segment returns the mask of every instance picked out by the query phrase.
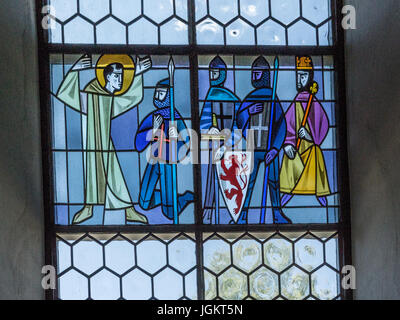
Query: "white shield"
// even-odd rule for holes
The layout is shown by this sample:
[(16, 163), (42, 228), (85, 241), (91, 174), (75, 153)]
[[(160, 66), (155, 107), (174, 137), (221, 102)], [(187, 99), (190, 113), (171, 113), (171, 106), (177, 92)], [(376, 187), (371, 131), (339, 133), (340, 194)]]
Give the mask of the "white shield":
[(252, 152), (238, 151), (226, 151), (224, 156), (220, 161), (216, 162), (216, 166), (219, 184), (225, 202), (229, 212), (236, 224), (239, 217), (246, 197), (251, 171), (253, 168)]

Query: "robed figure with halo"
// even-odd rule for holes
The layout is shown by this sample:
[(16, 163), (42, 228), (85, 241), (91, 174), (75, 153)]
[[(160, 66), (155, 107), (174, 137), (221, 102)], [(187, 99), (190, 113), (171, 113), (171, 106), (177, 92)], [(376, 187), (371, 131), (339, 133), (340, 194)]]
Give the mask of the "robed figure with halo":
[(81, 91), (79, 72), (85, 70), (93, 68), (91, 56), (85, 55), (76, 62), (64, 78), (57, 93), (57, 98), (70, 107), (82, 113), (87, 115), (86, 135), (85, 156), (85, 199), (83, 208), (74, 215), (72, 223), (79, 224), (93, 217), (93, 205), (102, 205), (107, 210), (125, 210), (126, 220), (130, 222), (147, 223), (147, 217), (135, 211), (129, 191), (122, 172), (111, 136), (111, 120), (121, 114), (139, 105), (143, 98), (143, 85), (142, 74), (152, 67), (150, 57), (138, 58), (134, 61), (129, 55), (121, 54), (105, 54), (100, 57), (96, 65), (96, 78), (91, 81)]

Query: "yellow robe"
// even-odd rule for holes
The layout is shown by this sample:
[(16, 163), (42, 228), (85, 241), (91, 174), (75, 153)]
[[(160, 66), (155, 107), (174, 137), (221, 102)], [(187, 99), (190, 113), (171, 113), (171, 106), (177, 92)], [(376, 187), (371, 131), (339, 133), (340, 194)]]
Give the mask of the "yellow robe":
[[(280, 175), (280, 188), (281, 192), (296, 195), (307, 195), (326, 196), (331, 194), (327, 174), (325, 162), (321, 148), (313, 143), (302, 139), (300, 145), (299, 150), (293, 160), (289, 159), (285, 153), (283, 158)], [(301, 105), (301, 102), (296, 102), (296, 133), (301, 127), (301, 123), (304, 116), (304, 111)], [(311, 133), (308, 123), (307, 123), (305, 127)]]

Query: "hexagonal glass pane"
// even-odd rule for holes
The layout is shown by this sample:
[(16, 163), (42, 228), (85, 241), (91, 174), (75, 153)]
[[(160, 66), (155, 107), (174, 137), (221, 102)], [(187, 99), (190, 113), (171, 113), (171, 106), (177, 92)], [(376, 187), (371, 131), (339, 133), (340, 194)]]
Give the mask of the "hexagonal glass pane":
[(185, 296), (190, 299), (193, 300), (197, 299), (197, 270), (195, 269), (187, 275), (185, 277)]
[(197, 43), (200, 44), (213, 44), (217, 45), (220, 44), (224, 44), (224, 40), (223, 27), (218, 24), (214, 21), (208, 18), (207, 18), (196, 26), (197, 38)]
[(238, 1), (226, 0), (209, 0), (210, 15), (215, 18), (219, 21), (225, 24), (234, 18), (238, 15)]
[(281, 291), (284, 296), (288, 299), (293, 300), (300, 300), (304, 298), (309, 295), (309, 278), (308, 274), (293, 266), (288, 270), (284, 272), (281, 276)]
[(89, 19), (94, 22), (96, 22), (110, 13), (109, 2), (109, 0), (80, 0), (79, 3), (80, 9), (80, 13)]
[(264, 267), (262, 267), (250, 275), (250, 293), (253, 298), (261, 300), (270, 300), (276, 297), (279, 293), (279, 288), (278, 275)]
[(187, 239), (183, 240), (184, 239), (178, 239), (169, 244), (168, 245), (168, 252), (169, 264), (176, 269), (184, 273), (188, 271), (196, 265), (196, 257), (195, 253), (196, 251), (196, 247), (195, 243), (191, 240)]
[(200, 20), (202, 18), (207, 15), (207, 0), (195, 0), (195, 17), (196, 21)]
[(239, 268), (244, 271), (249, 273), (255, 269), (261, 264), (262, 260), (262, 253), (261, 244), (254, 240), (248, 239), (241, 239), (233, 245), (233, 263)]
[(291, 45), (297, 45), (301, 46), (316, 45), (316, 29), (307, 23), (301, 20), (302, 21), (299, 21), (293, 25), (288, 29), (288, 44)]
[(178, 16), (186, 21), (188, 20), (187, 0), (175, 0), (175, 3), (176, 13)]
[(145, 18), (142, 18), (128, 27), (128, 40), (129, 44), (158, 44), (158, 29), (155, 25)]
[(204, 270), (204, 281), (205, 299), (207, 300), (211, 300), (215, 298), (217, 293), (216, 281), (216, 277), (210, 273), (208, 271)]
[(240, 5), (240, 15), (248, 20), (255, 25), (259, 23), (263, 20), (267, 18), (269, 15), (269, 10), (268, 1), (262, 0), (241, 0)]
[(168, 44), (181, 45), (188, 44), (188, 28), (187, 24), (175, 18), (165, 23), (161, 26), (161, 44)]
[(54, 11), (55, 12), (50, 12), (52, 15), (56, 16), (57, 20), (64, 21), (71, 17), (75, 14), (77, 13), (77, 3), (76, 1), (64, 0), (50, 0), (49, 4), (53, 7)]
[(102, 246), (96, 242), (88, 240), (82, 240), (73, 246), (73, 263), (76, 268), (89, 275), (103, 266), (103, 257)]
[(207, 240), (204, 244), (204, 263), (205, 267), (218, 274), (220, 272), (229, 266), (231, 263), (230, 245), (224, 241), (219, 239), (213, 239)]
[(330, 20), (320, 27), (319, 27), (318, 31), (319, 43), (320, 46), (325, 46), (332, 45), (333, 41), (332, 21), (333, 20)]
[(293, 263), (292, 248), (292, 244), (286, 240), (282, 239), (269, 239), (264, 245), (264, 260), (266, 265), (279, 272), (283, 271), (286, 268)]
[(311, 271), (323, 263), (323, 244), (319, 241), (315, 239), (301, 239), (295, 243), (295, 260), (296, 264), (309, 271)]
[(96, 38), (98, 44), (126, 44), (126, 28), (120, 23), (113, 18), (108, 18), (96, 26)]
[(97, 300), (117, 300), (120, 296), (120, 283), (119, 278), (107, 270), (103, 270), (93, 276), (90, 280), (90, 286), (91, 298)]
[(154, 277), (154, 295), (157, 299), (164, 300), (177, 300), (183, 296), (183, 282), (182, 277), (177, 273), (169, 268), (165, 269)]
[(247, 295), (248, 291), (247, 280), (246, 276), (238, 270), (234, 268), (231, 268), (218, 277), (218, 283), (219, 295), (222, 299), (229, 300), (240, 300), (244, 299)]
[(166, 19), (173, 15), (173, 2), (170, 0), (148, 0), (144, 1), (144, 14), (149, 18), (157, 23), (160, 23)]
[(326, 266), (323, 267), (314, 272), (311, 276), (312, 286), (312, 294), (319, 299), (324, 300), (331, 300), (338, 296), (339, 290), (338, 291), (339, 279), (338, 274), (334, 271)]
[(300, 13), (300, 5), (299, 0), (271, 0), (271, 11), (272, 16), (284, 24), (288, 25), (289, 24), (297, 18), (299, 17)]
[(122, 274), (131, 268), (135, 265), (135, 255), (134, 246), (126, 240), (114, 240), (105, 246), (105, 263), (107, 267), (119, 274)]
[(51, 21), (50, 22), (52, 26), (53, 27), (48, 30), (49, 34), (49, 42), (54, 43), (62, 43), (62, 28), (60, 24), (54, 20), (55, 19), (50, 18)]
[(164, 244), (157, 240), (146, 240), (137, 245), (137, 265), (150, 273), (154, 273), (166, 265), (166, 248)]
[(285, 45), (286, 43), (286, 35), (284, 27), (283, 27), (274, 21), (272, 20), (268, 20), (259, 27), (257, 29), (257, 41), (259, 45)]
[(338, 270), (339, 266), (338, 255), (338, 240), (337, 238), (333, 238), (331, 239), (325, 243), (325, 246), (326, 262), (329, 264), (334, 268)]
[(60, 273), (62, 272), (71, 266), (71, 248), (69, 245), (62, 241), (57, 241), (57, 272)]
[(112, 0), (112, 14), (119, 19), (127, 23), (133, 20), (139, 16), (140, 16), (141, 12), (141, 0)]
[(71, 270), (59, 278), (59, 289), (58, 287), (59, 294), (59, 298), (65, 300), (82, 300), (88, 298), (88, 279), (84, 276), (75, 270)]
[(136, 269), (126, 274), (122, 279), (122, 288), (123, 298), (131, 300), (146, 300), (152, 298), (152, 289), (151, 278), (147, 275), (141, 271)]
[(94, 42), (94, 38), (93, 25), (84, 20), (80, 17), (76, 17), (71, 21), (66, 24), (64, 28), (64, 43), (74, 43), (78, 44), (80, 43), (85, 44), (83, 43), (89, 44)]
[(321, 23), (330, 17), (331, 13), (331, 5), (330, 0), (302, 0), (302, 13), (303, 17), (307, 19), (316, 25), (320, 24)]
[(233, 22), (227, 26), (226, 31), (226, 41), (228, 45), (254, 45), (254, 28), (241, 19), (238, 19)]

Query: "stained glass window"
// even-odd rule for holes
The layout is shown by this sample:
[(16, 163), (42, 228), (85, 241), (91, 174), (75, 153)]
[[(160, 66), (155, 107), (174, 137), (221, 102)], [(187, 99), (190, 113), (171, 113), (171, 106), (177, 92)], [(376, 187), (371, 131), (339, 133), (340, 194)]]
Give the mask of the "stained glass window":
[(340, 270), (350, 259), (348, 240), (349, 220), (343, 84), (342, 39), (338, 31), (337, 2), (326, 0), (44, 0), (39, 8), (41, 80), (45, 179), (46, 262), (57, 269), (57, 288), (46, 293), (50, 299), (327, 299), (343, 299), (350, 296), (340, 285)]

